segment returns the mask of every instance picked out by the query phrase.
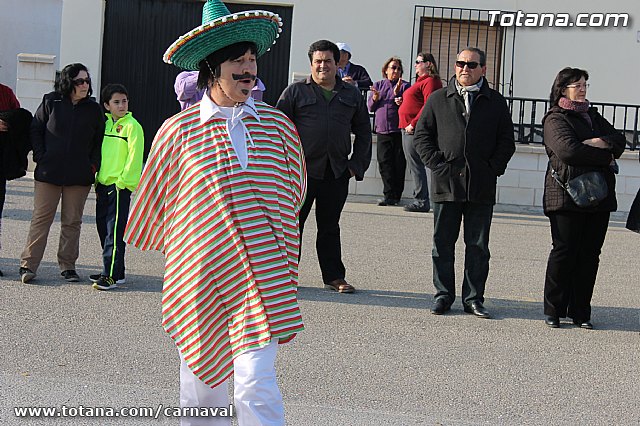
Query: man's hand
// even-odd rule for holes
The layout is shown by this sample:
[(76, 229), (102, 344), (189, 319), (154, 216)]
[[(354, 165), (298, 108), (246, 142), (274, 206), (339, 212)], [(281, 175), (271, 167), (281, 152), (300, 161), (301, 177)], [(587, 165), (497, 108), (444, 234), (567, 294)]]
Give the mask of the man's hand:
[(414, 132), (414, 128), (410, 123), (409, 125), (405, 127), (405, 130), (407, 134), (413, 134)]
[(342, 78), (343, 81), (349, 84), (356, 86), (356, 83), (351, 76), (346, 76)]
[(9, 130), (9, 126), (5, 121), (1, 120), (0, 121), (0, 130), (1, 132), (5, 132)]

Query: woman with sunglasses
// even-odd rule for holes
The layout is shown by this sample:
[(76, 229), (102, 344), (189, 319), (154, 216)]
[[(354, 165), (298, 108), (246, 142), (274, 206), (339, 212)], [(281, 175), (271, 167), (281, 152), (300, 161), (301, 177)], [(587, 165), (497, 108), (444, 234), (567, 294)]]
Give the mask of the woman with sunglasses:
[(402, 145), (402, 136), (400, 132), (398, 110), (402, 102), (404, 93), (410, 86), (409, 82), (402, 79), (403, 70), (402, 61), (396, 57), (391, 57), (385, 61), (382, 67), (383, 80), (377, 81), (371, 86), (368, 101), (368, 107), (370, 112), (374, 113), (374, 131), (377, 135), (377, 157), (380, 173), (383, 183), (383, 190), (384, 198), (378, 201), (379, 206), (394, 206), (400, 201), (404, 188), (404, 182), (406, 163)]
[(402, 142), (405, 155), (414, 183), (414, 202), (404, 207), (404, 211), (417, 212), (430, 212), (430, 206), (426, 167), (417, 152), (413, 143), (415, 127), (420, 116), (425, 103), (432, 92), (442, 87), (435, 59), (431, 53), (419, 53), (416, 58), (414, 67), (416, 72), (416, 82), (404, 93), (402, 103), (399, 109), (399, 126), (402, 132)]
[(91, 80), (87, 69), (83, 64), (75, 63), (63, 68), (55, 84), (55, 90), (45, 95), (35, 114), (31, 127), (31, 141), (33, 149), (33, 159), (36, 164), (34, 175), (34, 208), (27, 241), (21, 257), (19, 274), (23, 283), (27, 283), (35, 277), (45, 249), (48, 235), (58, 204), (61, 199), (61, 229), (57, 259), (63, 278), (70, 282), (78, 282), (79, 278), (75, 270), (75, 264), (79, 254), (79, 241), (84, 205), (100, 164), (101, 147), (105, 126), (105, 118), (99, 105), (90, 97), (92, 93)]
[[(626, 142), (624, 136), (619, 132), (590, 105), (586, 97), (589, 76), (586, 70), (566, 67), (559, 72), (552, 86), (550, 97), (550, 108), (543, 119), (545, 148), (549, 159), (545, 179), (543, 202), (544, 212), (549, 218), (553, 245), (547, 263), (544, 291), (544, 303), (545, 325), (554, 328), (560, 327), (560, 318), (570, 317), (577, 326), (586, 329), (593, 329), (590, 304), (596, 279), (600, 254), (608, 227), (610, 212), (617, 210), (615, 190), (615, 161), (624, 151)], [(578, 207), (554, 177), (554, 170), (558, 179), (564, 182), (588, 172), (597, 171), (604, 175), (608, 189), (608, 196), (594, 207)]]

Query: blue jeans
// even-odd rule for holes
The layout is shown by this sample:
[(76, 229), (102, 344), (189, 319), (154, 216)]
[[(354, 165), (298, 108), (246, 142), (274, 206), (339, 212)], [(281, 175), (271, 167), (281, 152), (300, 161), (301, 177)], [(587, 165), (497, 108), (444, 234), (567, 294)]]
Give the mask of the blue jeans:
[(484, 302), (484, 292), (489, 269), (489, 236), (493, 210), (493, 205), (465, 202), (445, 202), (433, 204), (434, 221), (434, 232), (432, 253), (434, 285), (437, 291), (435, 298), (445, 298), (450, 305), (455, 299), (455, 245), (458, 238), (463, 217), (464, 217), (464, 234), (465, 250), (464, 277), (462, 287), (462, 303), (467, 306), (476, 301)]
[(427, 175), (427, 170), (415, 148), (414, 143), (414, 134), (407, 134), (403, 128), (402, 133), (402, 143), (404, 152), (409, 169), (414, 181), (414, 189), (413, 194), (415, 199), (415, 203), (421, 206), (429, 206), (429, 195)]

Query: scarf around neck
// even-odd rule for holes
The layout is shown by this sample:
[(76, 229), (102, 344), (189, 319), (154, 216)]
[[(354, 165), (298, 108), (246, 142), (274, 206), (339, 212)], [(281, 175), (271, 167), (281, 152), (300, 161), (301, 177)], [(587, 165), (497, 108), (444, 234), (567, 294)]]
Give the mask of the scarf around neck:
[(474, 96), (473, 92), (478, 92), (483, 84), (484, 78), (482, 77), (476, 84), (468, 86), (464, 86), (460, 85), (456, 79), (455, 83), (458, 94), (463, 97), (465, 102), (466, 116), (468, 117), (470, 114), (472, 101)]
[(561, 108), (579, 113), (589, 124), (591, 127), (592, 121), (588, 113), (589, 108), (590, 104), (588, 100), (583, 101), (574, 101), (569, 99), (565, 97), (560, 97), (558, 104)]

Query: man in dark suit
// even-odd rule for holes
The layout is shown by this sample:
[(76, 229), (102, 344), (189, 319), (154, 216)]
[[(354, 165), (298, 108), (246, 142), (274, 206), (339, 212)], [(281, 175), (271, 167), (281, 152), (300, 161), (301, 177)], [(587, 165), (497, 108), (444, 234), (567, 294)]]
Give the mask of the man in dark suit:
[(464, 310), (481, 318), (490, 318), (490, 314), (483, 305), (485, 286), (489, 269), (489, 233), (496, 196), (497, 177), (504, 173), (508, 162), (515, 151), (512, 120), (504, 97), (490, 87), (484, 76), (486, 69), (486, 55), (481, 49), (467, 48), (459, 53), (455, 65), (456, 76), (450, 80), (447, 87), (436, 91), (429, 97), (416, 127), (414, 142), (418, 153), (432, 174), (432, 201), (434, 205), (434, 230), (432, 254), (434, 283), (436, 292), (432, 313), (440, 316), (449, 310), (455, 298), (454, 250), (464, 216), (465, 263), (462, 290), (462, 299)]

